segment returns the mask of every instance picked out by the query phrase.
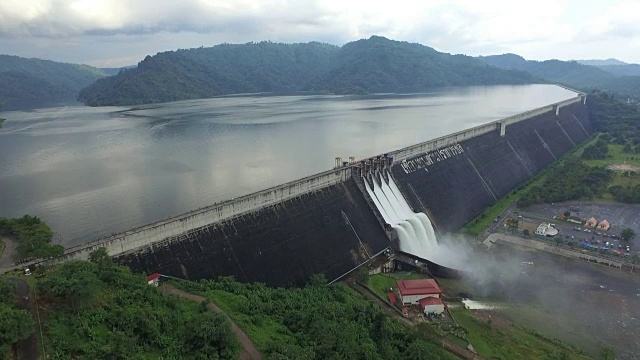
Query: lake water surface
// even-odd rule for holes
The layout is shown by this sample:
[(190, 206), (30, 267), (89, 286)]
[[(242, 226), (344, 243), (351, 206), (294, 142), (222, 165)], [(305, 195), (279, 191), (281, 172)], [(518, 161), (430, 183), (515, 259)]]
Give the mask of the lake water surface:
[(2, 113), (6, 121), (0, 132), (0, 216), (20, 216), (26, 213), (39, 216), (49, 223), (66, 247), (276, 185), (332, 168), (335, 156), (363, 158), (380, 154), (576, 96), (573, 92), (551, 85), (525, 85), (451, 88), (425, 94), (352, 96), (238, 96), (129, 107), (65, 107)]

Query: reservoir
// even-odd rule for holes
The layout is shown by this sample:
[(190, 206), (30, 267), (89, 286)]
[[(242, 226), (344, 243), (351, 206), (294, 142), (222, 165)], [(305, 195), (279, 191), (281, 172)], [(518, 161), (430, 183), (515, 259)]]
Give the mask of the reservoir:
[(573, 97), (575, 93), (553, 85), (523, 85), (449, 88), (422, 94), (384, 94), (361, 96), (269, 96), (255, 95), (233, 96), (130, 107), (107, 107), (95, 108), (75, 106), (1, 113), (7, 119), (0, 133), (0, 216), (37, 215), (50, 224), (64, 246), (71, 246), (272, 186), (332, 168), (335, 156), (363, 158), (377, 155)]

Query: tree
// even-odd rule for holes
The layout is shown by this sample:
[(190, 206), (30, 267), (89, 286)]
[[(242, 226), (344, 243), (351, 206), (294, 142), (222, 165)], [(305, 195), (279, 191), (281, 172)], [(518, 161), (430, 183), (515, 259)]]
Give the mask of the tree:
[(615, 351), (612, 347), (606, 346), (601, 350), (600, 355), (600, 359), (603, 360), (615, 360), (616, 355)]
[(106, 247), (101, 247), (96, 250), (92, 251), (89, 255), (89, 261), (97, 265), (101, 269), (107, 268), (113, 265), (112, 259), (108, 254)]
[(630, 228), (626, 228), (621, 231), (620, 235), (623, 241), (628, 241), (632, 239), (635, 238), (635, 234), (636, 235), (634, 230)]
[(357, 274), (357, 280), (360, 284), (367, 285), (369, 277), (369, 275), (367, 267), (363, 266), (359, 268)]
[(528, 229), (524, 229), (523, 231), (523, 235), (526, 237), (528, 237), (530, 235), (530, 231)]
[(0, 348), (4, 345), (10, 345), (20, 340), (25, 339), (34, 331), (34, 322), (30, 314), (24, 310), (18, 310), (7, 304), (0, 304)]
[(15, 285), (13, 281), (4, 278), (0, 278), (0, 304), (6, 304), (10, 305), (14, 303), (15, 299)]
[(209, 311), (194, 317), (190, 322), (186, 324), (187, 330), (187, 337), (185, 345), (191, 348), (190, 353), (195, 355), (195, 358), (210, 359), (235, 359), (239, 351), (239, 345), (234, 334), (231, 330), (231, 326), (229, 322), (223, 315)]
[(41, 290), (69, 304), (74, 311), (93, 300), (99, 283), (97, 275), (97, 268), (95, 264), (84, 261), (75, 260), (66, 262), (56, 269), (48, 274), (40, 283)]
[(506, 224), (509, 229), (513, 232), (516, 232), (519, 226), (519, 222), (518, 219), (507, 219)]

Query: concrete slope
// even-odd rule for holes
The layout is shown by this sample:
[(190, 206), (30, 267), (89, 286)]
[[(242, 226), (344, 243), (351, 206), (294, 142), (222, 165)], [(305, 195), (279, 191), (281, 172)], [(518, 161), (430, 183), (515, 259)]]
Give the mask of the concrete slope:
[(498, 200), (540, 172), (555, 160), (586, 140), (591, 136), (592, 129), (585, 106), (580, 101), (560, 108), (558, 112), (554, 109), (525, 120), (508, 125), (503, 136), (496, 130), (471, 138), (449, 147), (455, 151), (448, 151), (444, 155), (437, 150), (407, 159), (412, 164), (421, 164), (417, 166), (404, 166), (400, 163), (393, 165), (392, 171), (402, 190), (414, 209), (428, 212), (437, 228), (442, 233), (460, 228)]
[(220, 276), (233, 276), (244, 282), (262, 282), (272, 286), (303, 285), (314, 273), (324, 273), (329, 281), (337, 278), (389, 246), (389, 241), (383, 229), (367, 205), (364, 197), (352, 178), (344, 182), (333, 185), (218, 223), (203, 227), (181, 237), (162, 243), (155, 243), (136, 252), (118, 256), (118, 261), (131, 267), (136, 271), (157, 272), (178, 277), (192, 279), (210, 278)]

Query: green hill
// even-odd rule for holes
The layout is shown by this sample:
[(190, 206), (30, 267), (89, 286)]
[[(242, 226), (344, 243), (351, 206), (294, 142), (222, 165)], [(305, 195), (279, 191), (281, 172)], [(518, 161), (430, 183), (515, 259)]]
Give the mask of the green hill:
[(102, 79), (81, 91), (80, 100), (91, 106), (112, 105), (124, 105), (163, 102), (184, 99), (202, 98), (235, 93), (270, 92), (283, 92), (300, 90), (300, 85), (308, 82), (319, 73), (327, 70), (334, 60), (339, 48), (335, 46), (313, 42), (306, 44), (283, 44), (266, 42), (242, 44), (224, 44), (213, 47), (163, 52), (153, 56), (148, 56), (134, 68), (121, 71), (118, 75)]
[(126, 105), (208, 97), (236, 93), (266, 92), (277, 93), (301, 91), (340, 93), (387, 92), (401, 92), (424, 91), (434, 87), (455, 85), (518, 84), (536, 82), (535, 78), (523, 72), (497, 69), (471, 57), (441, 53), (423, 45), (394, 41), (375, 36), (368, 39), (349, 43), (341, 47), (314, 42), (303, 44), (286, 44), (266, 42), (241, 44), (225, 44), (212, 47), (164, 52), (153, 56), (148, 56), (135, 68), (121, 72), (116, 76), (102, 79), (81, 91), (79, 99), (89, 105)]
[(609, 65), (597, 66), (601, 69), (618, 76), (640, 76), (640, 64), (623, 64), (621, 65)]
[(369, 92), (415, 92), (443, 86), (501, 84), (519, 84), (535, 82), (534, 78), (518, 71), (505, 71), (485, 64), (470, 56), (441, 53), (429, 47), (414, 43), (394, 41), (381, 37), (374, 36), (366, 40), (360, 40), (346, 44), (341, 49), (334, 67), (305, 88), (309, 90), (328, 91), (336, 93), (350, 93), (360, 89)]
[(80, 90), (102, 77), (107, 76), (102, 70), (85, 65), (62, 63), (52, 61), (36, 59), (29, 59), (16, 56), (0, 55), (0, 104), (4, 110), (32, 108), (47, 106), (57, 103), (74, 102)]
[(630, 65), (609, 65), (596, 67), (596, 66), (585, 65), (575, 61), (562, 61), (558, 60), (536, 61), (527, 60), (515, 54), (492, 55), (478, 58), (487, 64), (505, 69), (525, 71), (532, 75), (546, 80), (552, 82), (564, 84), (578, 89), (589, 90), (595, 88), (619, 93), (625, 95), (640, 98), (640, 76), (619, 76), (622, 74), (616, 74), (602, 69), (605, 68)]

